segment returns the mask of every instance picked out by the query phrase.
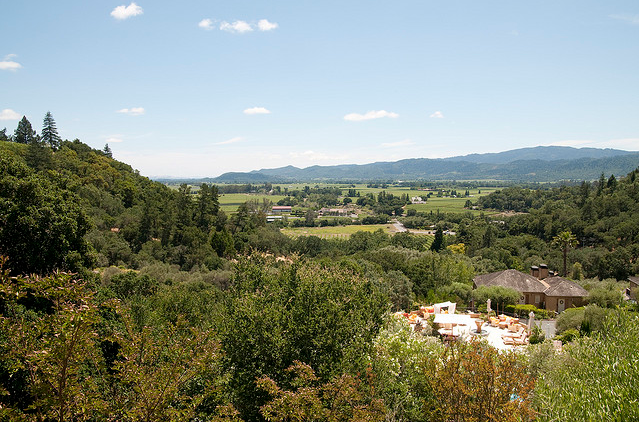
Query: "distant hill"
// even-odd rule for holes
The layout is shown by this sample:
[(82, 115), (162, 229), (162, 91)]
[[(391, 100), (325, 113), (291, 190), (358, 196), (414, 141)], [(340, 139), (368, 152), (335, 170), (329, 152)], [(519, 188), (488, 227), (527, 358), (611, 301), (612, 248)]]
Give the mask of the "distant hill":
[(634, 154), (632, 152), (608, 148), (604, 149), (592, 148), (577, 148), (561, 146), (537, 146), (512, 150), (496, 153), (472, 154), (445, 158), (446, 161), (464, 161), (476, 163), (497, 164), (501, 164), (510, 163), (515, 161), (528, 160), (556, 161), (561, 160), (575, 160), (585, 158), (607, 158), (617, 156)]
[(243, 173), (238, 172), (228, 173), (209, 180), (215, 183), (253, 183), (307, 181), (360, 180), (495, 180), (545, 182), (569, 179), (574, 180), (593, 180), (598, 178), (601, 173), (608, 174), (625, 175), (639, 166), (639, 152), (609, 149), (558, 147), (550, 146), (518, 149), (499, 153), (477, 154), (439, 159), (429, 159), (421, 158), (400, 160), (395, 162), (379, 162), (361, 165), (350, 164), (330, 166), (313, 166), (301, 169), (293, 166), (271, 169), (264, 169)]

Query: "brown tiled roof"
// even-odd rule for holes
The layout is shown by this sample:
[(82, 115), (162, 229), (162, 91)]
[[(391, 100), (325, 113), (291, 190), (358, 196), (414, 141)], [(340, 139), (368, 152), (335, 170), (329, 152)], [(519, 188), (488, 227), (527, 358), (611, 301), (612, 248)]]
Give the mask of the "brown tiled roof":
[(532, 276), (513, 269), (506, 270), (477, 276), (473, 280), (476, 286), (499, 286), (512, 288), (520, 292), (529, 293), (541, 293), (548, 289), (551, 286), (549, 284)]
[(634, 284), (637, 285), (639, 285), (639, 276), (630, 276), (632, 277), (628, 277), (629, 281)]
[(588, 295), (588, 291), (576, 283), (561, 277), (551, 277), (544, 280), (550, 285), (549, 289), (545, 291), (546, 296), (559, 297), (584, 297)]

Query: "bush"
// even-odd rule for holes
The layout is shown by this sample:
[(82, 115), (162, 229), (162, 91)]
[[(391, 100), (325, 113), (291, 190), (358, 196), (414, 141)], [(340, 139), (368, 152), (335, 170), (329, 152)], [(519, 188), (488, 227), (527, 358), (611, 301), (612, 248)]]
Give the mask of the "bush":
[(577, 339), (580, 338), (580, 332), (573, 328), (564, 331), (562, 335), (556, 336), (556, 339), (561, 341), (564, 344), (572, 342)]
[(535, 326), (532, 330), (531, 337), (530, 335), (529, 342), (530, 344), (534, 344), (543, 343), (545, 340), (545, 334), (542, 329), (538, 326)]
[(639, 407), (637, 403), (639, 379), (639, 348), (639, 316), (623, 310), (613, 310), (608, 313), (598, 334), (576, 340), (570, 347), (565, 348), (564, 353), (558, 354), (550, 361), (549, 370), (539, 378), (533, 395), (539, 421), (574, 421), (609, 420), (624, 421), (639, 420)]
[(516, 305), (510, 305), (506, 306), (506, 312), (511, 313), (524, 318), (528, 318), (530, 312), (534, 313), (536, 318), (541, 319), (548, 319), (553, 318), (555, 313), (544, 309), (540, 309), (531, 304), (518, 304)]

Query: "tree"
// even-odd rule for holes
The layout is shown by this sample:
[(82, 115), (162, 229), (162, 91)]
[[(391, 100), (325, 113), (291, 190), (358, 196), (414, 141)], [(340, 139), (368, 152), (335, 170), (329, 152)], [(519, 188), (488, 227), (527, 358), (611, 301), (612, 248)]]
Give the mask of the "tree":
[(357, 422), (381, 422), (385, 420), (385, 410), (383, 401), (376, 397), (371, 384), (362, 381), (356, 377), (346, 374), (336, 378), (322, 385), (311, 367), (296, 360), (286, 371), (296, 376), (292, 383), (295, 389), (291, 391), (284, 390), (277, 385), (276, 381), (268, 377), (258, 378), (257, 385), (268, 393), (273, 399), (259, 409), (262, 415), (269, 421), (277, 422), (298, 421), (306, 421), (329, 422), (334, 421)]
[(33, 129), (31, 124), (24, 115), (18, 124), (18, 125), (14, 133), (14, 138), (13, 138), (15, 142), (25, 144), (29, 144), (32, 139), (36, 137), (36, 133)]
[(106, 143), (103, 149), (104, 154), (108, 157), (111, 158), (112, 158), (112, 151), (108, 144), (109, 143)]
[(28, 168), (14, 159), (8, 157), (0, 158), (0, 195), (3, 199), (0, 203), (0, 252), (9, 258), (8, 267), (16, 274), (26, 274), (33, 273), (44, 274), (56, 269), (77, 270), (83, 266), (90, 265), (91, 259), (87, 242), (84, 238), (91, 226), (89, 218), (79, 205), (80, 201), (73, 193), (59, 188), (43, 176), (35, 174)]
[(6, 132), (7, 131), (6, 126), (4, 129), (0, 130), (0, 141), (9, 142), (12, 140), (11, 137), (11, 135), (7, 135)]
[(457, 342), (454, 346), (447, 348), (438, 356), (427, 356), (434, 371), (424, 374), (435, 397), (434, 406), (429, 419), (439, 421), (497, 421), (510, 422), (530, 420), (535, 416), (530, 404), (531, 394), (535, 381), (527, 373), (527, 369), (516, 352), (502, 353), (481, 340), (474, 338), (467, 342)]
[(71, 420), (90, 420), (94, 411), (102, 406), (96, 377), (89, 375), (92, 369), (100, 366), (100, 356), (95, 343), (98, 309), (94, 302), (92, 293), (85, 283), (67, 274), (57, 274), (47, 277), (9, 278), (7, 273), (0, 268), (0, 289), (3, 306), (0, 330), (3, 334), (0, 349), (0, 368), (2, 383), (0, 387), (4, 394), (0, 395), (0, 419), (9, 416), (8, 420), (66, 421)]
[(574, 247), (578, 244), (578, 242), (576, 237), (571, 231), (567, 230), (560, 233), (553, 238), (553, 244), (560, 247), (562, 251), (563, 255), (563, 276), (566, 277), (567, 275), (567, 253), (569, 248)]
[(41, 139), (43, 143), (47, 144), (51, 147), (53, 151), (57, 151), (60, 147), (61, 139), (58, 133), (55, 121), (52, 116), (51, 112), (47, 110), (43, 123), (43, 128), (41, 134)]
[(444, 248), (444, 243), (443, 232), (441, 228), (437, 228), (434, 240), (431, 246), (431, 250), (438, 252), (442, 249)]

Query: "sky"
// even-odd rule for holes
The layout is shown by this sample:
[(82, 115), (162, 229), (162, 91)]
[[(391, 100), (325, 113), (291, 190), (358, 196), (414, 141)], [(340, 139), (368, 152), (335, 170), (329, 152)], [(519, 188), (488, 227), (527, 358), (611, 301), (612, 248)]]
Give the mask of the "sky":
[(51, 111), (62, 139), (78, 139), (100, 150), (108, 142), (115, 158), (128, 163), (148, 177), (213, 177), (229, 171), (245, 171), (286, 166), (357, 164), (413, 158), (436, 158), (544, 145), (558, 145), (639, 150), (639, 3), (635, 0), (436, 1), (318, 0), (238, 0), (176, 1), (67, 0), (59, 2), (22, 0), (3, 2), (0, 30), (0, 127), (12, 133), (24, 114), (39, 133), (45, 113)]

